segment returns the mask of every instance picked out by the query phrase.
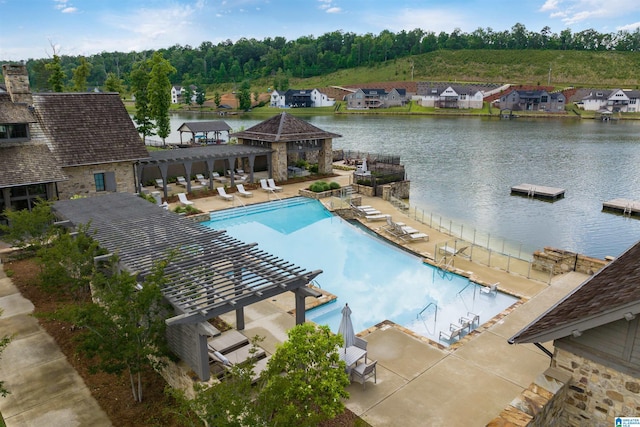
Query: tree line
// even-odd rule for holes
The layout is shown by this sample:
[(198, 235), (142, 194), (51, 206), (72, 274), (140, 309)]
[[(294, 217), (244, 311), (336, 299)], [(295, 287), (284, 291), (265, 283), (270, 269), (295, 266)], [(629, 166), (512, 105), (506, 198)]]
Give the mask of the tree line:
[[(640, 27), (633, 32), (622, 30), (612, 33), (602, 33), (589, 29), (574, 33), (569, 28), (554, 34), (547, 25), (540, 32), (530, 31), (522, 24), (517, 23), (510, 30), (496, 31), (491, 28), (479, 28), (469, 34), (456, 29), (449, 33), (417, 29), (395, 33), (385, 30), (376, 35), (370, 33), (359, 35), (352, 32), (334, 31), (315, 37), (310, 35), (291, 40), (278, 36), (261, 40), (242, 38), (235, 42), (228, 40), (215, 44), (206, 40), (197, 47), (176, 45), (159, 51), (177, 71), (169, 77), (172, 84), (205, 86), (219, 84), (235, 84), (260, 78), (271, 78), (275, 89), (286, 88), (289, 77), (306, 78), (360, 66), (369, 66), (389, 60), (441, 50), (485, 49), (500, 50), (559, 50), (640, 52)], [(104, 52), (86, 58), (89, 68), (86, 78), (87, 87), (103, 87), (106, 81), (120, 80), (127, 88), (131, 82), (130, 74), (136, 63), (150, 59), (155, 51), (148, 50), (140, 52)], [(32, 86), (38, 90), (52, 90), (49, 81), (51, 71), (46, 68), (51, 59), (29, 59), (26, 63)], [(74, 71), (81, 65), (82, 57), (64, 56), (60, 57), (61, 71), (67, 82), (74, 78)]]

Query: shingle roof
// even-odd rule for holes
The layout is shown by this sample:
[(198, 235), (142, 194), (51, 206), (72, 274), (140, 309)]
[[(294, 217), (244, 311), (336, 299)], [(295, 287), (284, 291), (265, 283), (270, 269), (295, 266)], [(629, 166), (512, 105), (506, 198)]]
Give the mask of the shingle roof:
[(186, 122), (181, 125), (178, 129), (178, 131), (183, 132), (191, 132), (195, 133), (204, 132), (229, 131), (231, 130), (231, 127), (225, 122), (221, 120), (217, 120), (215, 121), (193, 122)]
[(271, 142), (278, 142), (301, 141), (317, 139), (324, 139), (341, 137), (341, 135), (325, 131), (314, 126), (305, 121), (283, 112), (252, 127), (244, 131), (234, 133), (233, 136), (237, 138), (248, 139)]
[(0, 93), (0, 124), (34, 123), (36, 120), (34, 116), (29, 109), (27, 105), (13, 103), (9, 94), (7, 93)]
[(640, 309), (640, 241), (586, 281), (571, 293), (511, 338), (509, 342), (520, 343), (544, 342), (568, 336), (575, 330), (582, 331), (609, 323), (624, 318), (626, 313), (639, 314)]
[(35, 113), (42, 130), (42, 136), (63, 167), (72, 166), (134, 160), (148, 157), (148, 153), (131, 119), (117, 93), (47, 93), (33, 95)]
[(21, 144), (10, 147), (0, 147), (0, 154), (0, 188), (25, 185), (62, 181), (67, 179), (58, 167), (57, 162), (46, 145), (37, 145)]

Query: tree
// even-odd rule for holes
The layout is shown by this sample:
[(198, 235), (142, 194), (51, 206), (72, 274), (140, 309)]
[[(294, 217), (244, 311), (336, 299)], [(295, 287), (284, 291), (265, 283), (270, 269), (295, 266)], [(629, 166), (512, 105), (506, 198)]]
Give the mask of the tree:
[(168, 114), (171, 104), (171, 83), (168, 75), (175, 73), (176, 69), (165, 59), (160, 52), (156, 51), (150, 60), (150, 68), (151, 68), (148, 86), (149, 101), (151, 116), (155, 123), (156, 133), (162, 140), (164, 146), (166, 138), (171, 132), (169, 114)]
[(80, 65), (73, 70), (74, 91), (79, 92), (83, 92), (87, 90), (87, 80), (90, 74), (91, 70), (91, 64), (88, 63), (85, 57), (79, 57)]
[(214, 93), (214, 102), (217, 108), (218, 107), (219, 107), (221, 103), (221, 94), (217, 91), (215, 92)]
[(63, 92), (64, 85), (65, 75), (62, 69), (60, 57), (54, 53), (52, 61), (46, 64), (45, 68), (51, 73), (49, 77), (48, 82), (51, 88), (55, 92)]
[(201, 109), (202, 107), (206, 101), (206, 94), (205, 90), (201, 88), (197, 88), (196, 95), (196, 102), (199, 106)]
[(186, 85), (183, 89), (183, 94), (182, 92), (183, 99), (183, 103), (189, 106), (192, 104), (192, 99), (194, 94), (191, 85)]
[[(97, 273), (93, 278), (94, 296), (99, 303), (91, 303), (80, 306), (71, 315), (76, 324), (86, 329), (81, 338), (80, 348), (87, 356), (96, 358), (97, 364), (94, 368), (109, 373), (119, 374), (128, 370), (134, 401), (142, 402), (142, 391), (141, 372), (148, 367), (157, 368), (162, 365), (161, 359), (167, 355), (165, 336), (165, 316), (169, 309), (162, 304), (163, 298), (161, 289), (166, 283), (163, 272), (169, 260), (161, 260), (155, 264), (152, 270), (144, 279), (142, 283), (137, 283), (135, 276), (125, 271), (119, 271), (114, 267), (110, 274)], [(117, 265), (117, 257), (111, 260), (113, 266)]]
[(238, 101), (238, 105), (239, 109), (245, 110), (245, 111), (251, 108), (251, 97), (250, 86), (248, 82), (244, 81), (241, 85), (240, 89), (236, 95)]
[(38, 199), (31, 210), (26, 209), (17, 211), (11, 210), (6, 210), (2, 213), (7, 219), (9, 225), (0, 224), (0, 234), (4, 232), (3, 239), (10, 244), (22, 248), (29, 248), (36, 251), (44, 245), (48, 241), (50, 227), (54, 220), (54, 216), (51, 211), (51, 203), (40, 199)]
[(105, 91), (110, 92), (115, 92), (122, 93), (123, 89), (122, 80), (117, 77), (115, 73), (111, 72), (108, 73), (104, 82), (104, 87)]
[(131, 86), (133, 94), (135, 98), (135, 112), (133, 118), (136, 123), (136, 128), (143, 138), (144, 143), (147, 136), (151, 136), (155, 134), (154, 129), (154, 124), (151, 117), (151, 110), (149, 100), (149, 72), (146, 61), (136, 63), (130, 74)]

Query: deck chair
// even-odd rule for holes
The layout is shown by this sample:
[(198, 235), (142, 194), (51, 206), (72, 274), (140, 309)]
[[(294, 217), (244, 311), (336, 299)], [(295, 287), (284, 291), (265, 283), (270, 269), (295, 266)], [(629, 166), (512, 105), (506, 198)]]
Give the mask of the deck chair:
[(267, 180), (269, 188), (271, 188), (273, 191), (278, 192), (283, 190), (282, 187), (277, 186), (275, 183), (274, 179), (270, 178)]
[(243, 184), (237, 184), (236, 186), (238, 193), (244, 197), (253, 197), (253, 193), (245, 190), (245, 189)]
[(194, 205), (194, 202), (188, 200), (186, 194), (184, 193), (178, 193), (177, 195), (180, 203), (184, 206)]
[(496, 295), (498, 290), (498, 286), (500, 282), (497, 282), (489, 286), (482, 286), (480, 289), (480, 294), (491, 295)]
[(269, 187), (266, 179), (260, 179), (260, 181), (261, 189), (269, 193), (273, 193), (275, 190)]
[(233, 200), (233, 195), (227, 194), (224, 188), (222, 187), (216, 187), (217, 191), (220, 197), (224, 199), (224, 200), (231, 201)]
[(377, 379), (376, 370), (377, 360), (375, 360), (370, 363), (364, 363), (357, 366), (351, 370), (351, 380), (362, 383), (363, 388), (364, 390), (367, 379), (374, 377), (374, 383), (377, 383)]
[(388, 214), (376, 214), (372, 215), (365, 215), (365, 219), (368, 221), (382, 221), (387, 219), (387, 218), (391, 216)]
[(204, 186), (208, 186), (209, 185), (209, 181), (201, 174), (196, 174), (196, 178), (200, 184)]
[(215, 181), (221, 182), (222, 183), (226, 182), (226, 178), (222, 177), (218, 172), (212, 172), (211, 175)]
[(186, 179), (182, 176), (177, 176), (176, 178), (177, 180), (177, 184), (182, 186), (186, 188), (187, 187), (187, 183)]
[[(162, 179), (155, 179), (155, 187), (160, 188), (158, 189), (162, 189), (164, 188), (164, 184)], [(169, 184), (167, 184), (167, 190), (170, 190), (171, 188)]]

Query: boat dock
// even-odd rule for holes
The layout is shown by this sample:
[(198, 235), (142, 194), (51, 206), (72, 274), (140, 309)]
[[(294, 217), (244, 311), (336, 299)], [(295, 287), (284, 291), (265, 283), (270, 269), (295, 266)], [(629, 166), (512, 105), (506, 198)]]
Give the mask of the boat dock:
[(609, 201), (603, 202), (603, 211), (608, 211), (615, 212), (631, 216), (636, 215), (640, 215), (640, 201), (635, 201), (627, 199), (617, 198), (619, 199), (613, 199)]
[(511, 194), (529, 197), (554, 201), (563, 198), (565, 193), (565, 189), (537, 185), (524, 183), (524, 184), (517, 185), (511, 187)]

